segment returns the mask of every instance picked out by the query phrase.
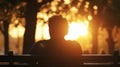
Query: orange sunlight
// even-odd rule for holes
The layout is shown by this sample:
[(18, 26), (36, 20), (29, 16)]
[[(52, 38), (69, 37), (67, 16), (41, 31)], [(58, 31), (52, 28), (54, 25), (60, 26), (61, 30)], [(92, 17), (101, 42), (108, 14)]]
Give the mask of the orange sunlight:
[[(69, 23), (69, 29), (68, 33), (65, 37), (66, 40), (77, 40), (78, 37), (83, 36), (87, 36), (88, 34), (88, 26), (89, 22), (87, 21), (83, 22), (75, 22)], [(38, 22), (37, 24), (36, 35), (36, 41), (40, 40), (41, 39), (50, 39), (48, 28), (48, 24), (47, 23), (43, 24), (42, 22)]]
[(75, 40), (80, 36), (86, 36), (88, 33), (88, 22), (82, 23), (84, 22), (77, 22), (79, 23), (73, 22), (69, 24), (69, 29), (68, 33), (65, 37), (66, 40)]

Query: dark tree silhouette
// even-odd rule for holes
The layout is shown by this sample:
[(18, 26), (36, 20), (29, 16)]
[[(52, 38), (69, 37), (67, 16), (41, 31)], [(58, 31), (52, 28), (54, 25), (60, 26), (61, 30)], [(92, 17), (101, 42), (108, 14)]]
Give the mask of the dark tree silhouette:
[[(93, 54), (97, 54), (98, 50), (98, 37), (97, 39), (98, 35), (98, 31), (97, 33), (98, 29), (102, 23), (101, 18), (102, 20), (102, 12), (105, 5), (106, 7), (107, 1), (105, 0), (90, 0), (90, 10), (93, 18), (90, 24), (90, 26), (92, 29), (91, 33), (92, 31), (92, 52)], [(95, 6), (96, 4), (98, 8), (97, 13), (98, 14), (94, 14), (94, 11), (93, 6)]]
[[(9, 24), (11, 16), (11, 12), (13, 8), (13, 4), (9, 1), (6, 1), (2, 0), (0, 3), (0, 12), (1, 10), (0, 17), (0, 22), (4, 22), (2, 23), (1, 24), (0, 29), (4, 36), (4, 54), (7, 54), (9, 50), (9, 38), (8, 34)], [(8, 6), (8, 4), (9, 4), (9, 5)]]
[(108, 41), (109, 49), (109, 53), (112, 53), (114, 49), (115, 42), (113, 41), (112, 34), (112, 30), (115, 25), (119, 27), (120, 25), (119, 21), (120, 22), (119, 16), (120, 18), (120, 12), (119, 14), (120, 10), (120, 0), (111, 0), (111, 3), (110, 3), (105, 7), (103, 15), (104, 23), (104, 24), (108, 31), (109, 37), (107, 40)]
[(48, 2), (51, 2), (53, 0), (44, 0), (40, 3), (37, 2), (37, 0), (27, 0), (26, 13), (25, 11), (26, 16), (25, 14), (26, 19), (26, 23), (25, 30), (26, 28), (24, 36), (23, 49), (23, 54), (27, 54), (32, 46), (35, 42), (35, 36), (36, 22), (37, 18), (36, 15), (37, 17), (38, 8), (42, 5)]
[[(4, 36), (4, 52), (5, 54), (8, 54), (8, 51), (9, 51), (9, 34), (8, 34), (9, 31), (8, 30), (9, 29), (9, 24), (10, 24), (11, 18), (13, 13), (19, 14), (19, 12), (17, 11), (18, 9), (16, 9), (16, 6), (23, 1), (22, 0), (0, 0), (0, 22), (3, 22), (3, 23), (1, 23), (0, 29)], [(18, 12), (18, 13), (17, 12)]]
[(38, 8), (37, 3), (38, 5), (37, 0), (27, 0), (26, 13), (25, 11), (26, 16), (25, 14), (26, 20), (25, 32), (24, 37), (24, 41), (23, 45), (24, 43), (23, 48), (23, 54), (26, 54), (30, 49), (33, 44), (34, 44), (35, 40), (35, 35), (36, 23), (37, 17), (36, 19), (37, 14), (37, 10)]

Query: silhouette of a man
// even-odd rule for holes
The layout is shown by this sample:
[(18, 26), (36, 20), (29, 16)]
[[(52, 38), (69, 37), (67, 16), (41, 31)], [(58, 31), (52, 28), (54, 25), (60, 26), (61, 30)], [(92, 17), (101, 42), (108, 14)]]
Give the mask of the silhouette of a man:
[(68, 25), (67, 20), (60, 15), (56, 15), (52, 16), (51, 18), (49, 18), (48, 22), (49, 30), (50, 38), (49, 40), (45, 40), (36, 42), (30, 51), (30, 54), (35, 55), (37, 55), (42, 56), (38, 59), (40, 60), (37, 60), (39, 64), (43, 65), (41, 66), (58, 67), (78, 67), (80, 63), (80, 58), (82, 54), (82, 51), (80, 46), (77, 42), (68, 40), (65, 40), (64, 37), (68, 32)]

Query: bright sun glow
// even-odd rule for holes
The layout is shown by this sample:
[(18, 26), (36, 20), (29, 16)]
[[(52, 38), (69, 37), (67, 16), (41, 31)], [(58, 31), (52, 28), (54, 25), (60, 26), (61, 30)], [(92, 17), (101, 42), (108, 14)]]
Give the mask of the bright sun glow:
[[(84, 21), (86, 22), (73, 22), (69, 24), (69, 29), (68, 33), (65, 37), (66, 40), (76, 40), (78, 37), (83, 36), (87, 36), (88, 34), (88, 21)], [(40, 21), (37, 25), (36, 33), (36, 37), (37, 41), (41, 39), (50, 39), (48, 28), (47, 22), (46, 24), (41, 24)], [(40, 32), (41, 32), (41, 33), (40, 34)]]
[(73, 22), (69, 24), (69, 31), (67, 35), (65, 37), (66, 40), (75, 40), (80, 36), (86, 36), (88, 33), (88, 22), (82, 23), (84, 22), (80, 22), (78, 23)]

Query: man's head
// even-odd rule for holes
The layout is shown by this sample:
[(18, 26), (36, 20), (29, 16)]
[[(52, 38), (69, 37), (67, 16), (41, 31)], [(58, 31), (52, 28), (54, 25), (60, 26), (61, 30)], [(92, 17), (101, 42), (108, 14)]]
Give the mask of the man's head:
[(63, 38), (68, 32), (68, 25), (67, 20), (60, 15), (56, 15), (52, 16), (50, 19), (49, 17), (48, 23), (50, 36), (52, 38)]

